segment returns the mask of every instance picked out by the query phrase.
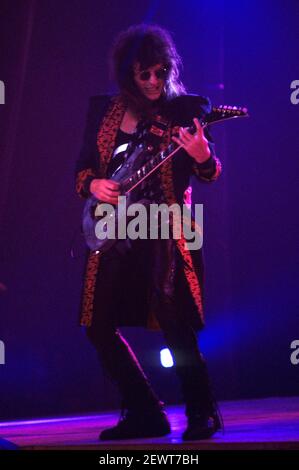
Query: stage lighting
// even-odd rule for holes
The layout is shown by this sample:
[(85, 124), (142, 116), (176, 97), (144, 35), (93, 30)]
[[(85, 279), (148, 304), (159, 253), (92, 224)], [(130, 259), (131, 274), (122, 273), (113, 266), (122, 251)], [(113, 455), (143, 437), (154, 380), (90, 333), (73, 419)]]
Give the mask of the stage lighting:
[(161, 365), (166, 368), (172, 367), (174, 365), (172, 356), (168, 348), (165, 348), (160, 351), (160, 357)]

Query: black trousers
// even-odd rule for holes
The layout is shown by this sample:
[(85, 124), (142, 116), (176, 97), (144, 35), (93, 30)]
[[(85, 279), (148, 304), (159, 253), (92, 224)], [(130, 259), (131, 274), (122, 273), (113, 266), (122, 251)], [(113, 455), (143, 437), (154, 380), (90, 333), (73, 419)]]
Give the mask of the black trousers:
[[(123, 402), (128, 409), (143, 409), (158, 401), (157, 397), (151, 386), (130, 346), (120, 332), (107, 317), (101, 319), (100, 323), (96, 321), (87, 330), (88, 337), (96, 349), (104, 371), (117, 386), (123, 399)], [(164, 336), (166, 344), (173, 355), (175, 370), (179, 379), (186, 407), (186, 415), (191, 416), (196, 413), (213, 413), (213, 399), (206, 365), (198, 346), (197, 335), (193, 328), (185, 322), (165, 313), (158, 320)]]

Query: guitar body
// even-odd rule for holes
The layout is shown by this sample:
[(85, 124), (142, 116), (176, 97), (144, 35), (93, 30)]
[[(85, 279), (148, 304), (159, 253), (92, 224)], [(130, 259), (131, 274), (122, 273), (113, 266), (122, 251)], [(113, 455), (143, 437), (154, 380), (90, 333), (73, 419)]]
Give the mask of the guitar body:
[[(115, 223), (115, 238), (106, 237), (103, 239), (98, 238), (97, 233), (98, 233), (97, 224), (104, 216), (99, 215), (103, 203), (94, 196), (89, 197), (86, 202), (83, 211), (82, 228), (87, 246), (93, 251), (106, 252), (117, 242), (118, 227), (122, 222), (127, 220), (127, 208), (132, 204), (138, 202), (146, 205), (149, 201), (145, 199), (136, 200), (136, 191), (122, 192), (122, 185), (123, 181), (128, 180), (138, 169), (142, 167), (146, 153), (145, 149), (139, 145), (118, 169), (109, 178), (120, 183), (121, 195), (126, 196), (125, 203), (115, 207), (115, 209), (111, 215), (105, 215), (106, 220), (110, 219), (111, 223)], [(103, 225), (102, 231), (108, 233)]]

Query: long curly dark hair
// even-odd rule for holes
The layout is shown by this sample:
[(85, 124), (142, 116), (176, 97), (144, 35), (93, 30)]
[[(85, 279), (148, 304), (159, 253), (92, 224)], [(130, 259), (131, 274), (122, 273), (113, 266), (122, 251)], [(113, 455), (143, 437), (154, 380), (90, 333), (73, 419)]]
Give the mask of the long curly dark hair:
[[(121, 94), (129, 106), (139, 115), (145, 115), (150, 113), (152, 108), (174, 97), (186, 93), (185, 88), (179, 78), (179, 70), (182, 65), (181, 59), (177, 51), (171, 35), (168, 31), (157, 25), (139, 24), (130, 27), (126, 30), (119, 33), (114, 42), (111, 53), (110, 64)], [(160, 63), (167, 69), (167, 76), (165, 81), (164, 92), (159, 100), (160, 103), (152, 103), (140, 92), (134, 80), (134, 72), (133, 67), (137, 62), (143, 70)]]

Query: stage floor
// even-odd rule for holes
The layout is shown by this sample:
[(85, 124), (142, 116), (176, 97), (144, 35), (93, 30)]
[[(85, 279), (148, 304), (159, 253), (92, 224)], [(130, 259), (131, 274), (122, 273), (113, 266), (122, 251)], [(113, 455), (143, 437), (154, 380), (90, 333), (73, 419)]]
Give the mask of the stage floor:
[(120, 416), (118, 411), (76, 416), (23, 421), (5, 422), (0, 423), (0, 438), (15, 444), (25, 450), (57, 450), (94, 449), (92, 450), (133, 449), (148, 450), (152, 449), (163, 450), (172, 449), (231, 450), (268, 449), (299, 449), (299, 397), (291, 398), (272, 398), (243, 401), (229, 401), (220, 403), (220, 408), (223, 416), (225, 428), (224, 434), (220, 431), (211, 440), (183, 442), (180, 438), (186, 423), (183, 406), (169, 406), (167, 409), (173, 432), (168, 436), (160, 438), (141, 439), (102, 443), (98, 441), (99, 432), (104, 428), (114, 425)]

